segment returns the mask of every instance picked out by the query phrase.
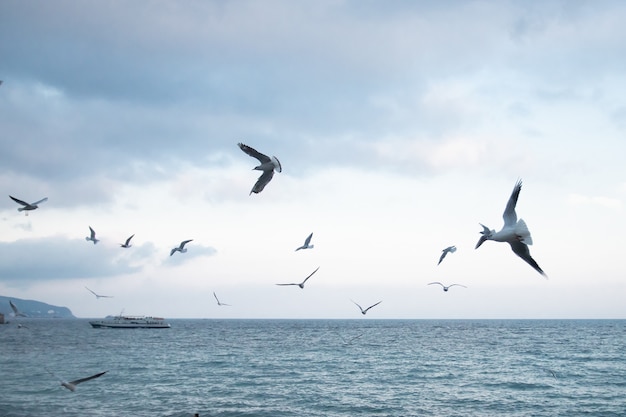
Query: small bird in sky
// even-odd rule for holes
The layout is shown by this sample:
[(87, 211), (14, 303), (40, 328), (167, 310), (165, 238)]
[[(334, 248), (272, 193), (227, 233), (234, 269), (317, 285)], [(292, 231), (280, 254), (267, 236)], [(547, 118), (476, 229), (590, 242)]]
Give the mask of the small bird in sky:
[(46, 368), (47, 371), (53, 376), (60, 381), (61, 385), (69, 390), (73, 392), (76, 390), (78, 384), (97, 378), (103, 375), (109, 371), (107, 371), (101, 372), (91, 376), (67, 382), (58, 377), (53, 373)]
[(360, 310), (363, 315), (364, 315), (372, 308), (376, 306), (382, 302), (382, 300), (364, 309), (357, 303), (355, 301), (351, 300)]
[(310, 244), (313, 234), (312, 232), (305, 240), (303, 245), (299, 247), (296, 249), (294, 250), (297, 251), (303, 249), (311, 249), (315, 246)]
[(443, 284), (439, 282), (432, 282), (426, 285), (428, 285), (438, 284), (438, 285), (442, 286), (444, 292), (447, 292), (451, 287), (455, 286), (459, 286), (464, 288), (468, 288), (467, 287), (461, 284), (452, 284), (448, 286), (446, 286)]
[(87, 287), (85, 286), (86, 289), (94, 295), (95, 295), (97, 299), (104, 298), (113, 298), (113, 296), (101, 295), (98, 294), (93, 291)]
[(250, 192), (250, 194), (255, 193), (260, 193), (273, 177), (275, 170), (282, 173), (282, 168), (280, 162), (275, 156), (269, 157), (257, 151), (253, 148), (242, 143), (238, 143), (239, 148), (248, 155), (259, 160), (260, 164), (252, 169), (263, 171), (263, 174), (260, 176)]
[(176, 251), (183, 253), (187, 252), (187, 250), (184, 246), (188, 243), (192, 241), (193, 241), (193, 239), (189, 239), (189, 240), (182, 241), (178, 247), (172, 248), (170, 252), (170, 256), (172, 256)]
[(21, 200), (9, 195), (10, 198), (17, 203), (23, 206), (24, 207), (20, 207), (17, 209), (20, 213), (22, 211), (26, 211), (25, 215), (28, 216), (28, 212), (37, 209), (39, 204), (44, 202), (48, 200), (48, 198), (46, 197), (40, 200), (33, 203), (28, 203), (22, 200)]
[(314, 274), (316, 273), (319, 268), (318, 266), (313, 272), (309, 275), (300, 283), (291, 283), (281, 284), (277, 284), (275, 285), (282, 286), (290, 286), (294, 285), (295, 286), (299, 286), (302, 290), (304, 287), (304, 285), (309, 278)]
[(99, 241), (100, 240), (96, 238), (96, 234), (92, 227), (90, 226), (89, 225), (90, 232), (90, 236), (86, 237), (85, 238), (86, 241), (92, 241), (94, 245), (98, 243)]
[(452, 253), (456, 252), (457, 249), (456, 246), (450, 246), (442, 250), (442, 253), (439, 259), (438, 264), (438, 265), (441, 263), (448, 253)]
[(521, 219), (517, 220), (515, 209), (522, 185), (522, 181), (518, 180), (508, 201), (503, 215), (504, 225), (500, 231), (496, 232), (481, 224), (483, 228), (482, 235), (474, 248), (476, 249), (481, 246), (483, 242), (490, 240), (509, 243), (514, 253), (520, 257), (542, 275), (547, 278), (545, 273), (531, 256), (528, 245), (532, 245), (532, 238), (525, 222)]
[(133, 245), (130, 244), (131, 239), (134, 237), (134, 234), (132, 235), (126, 239), (125, 243), (119, 245), (123, 248), (129, 248)]
[(230, 306), (230, 304), (228, 304), (220, 302), (220, 301), (217, 296), (215, 292), (213, 292), (213, 294), (217, 302), (218, 306)]
[(10, 300), (9, 301), (10, 306), (13, 311), (15, 317), (27, 317), (25, 313), (20, 312), (16, 305)]

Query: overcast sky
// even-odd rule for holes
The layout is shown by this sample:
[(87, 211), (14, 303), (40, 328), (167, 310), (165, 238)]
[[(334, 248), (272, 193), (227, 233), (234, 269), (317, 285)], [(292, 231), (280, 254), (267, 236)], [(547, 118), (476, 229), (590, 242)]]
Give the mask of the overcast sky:
[[(626, 276), (623, 262), (626, 190), (626, 4), (621, 1), (274, 1), (172, 1), (166, 2), (0, 1), (0, 199), (0, 294), (66, 306), (78, 317), (98, 317), (121, 312), (184, 318), (626, 318)], [(524, 181), (516, 212), (527, 223), (533, 238), (531, 254), (547, 274), (547, 280), (514, 254), (507, 243), (487, 242), (475, 251), (482, 223), (499, 231), (505, 205), (518, 178)], [(260, 172), (251, 170), (257, 163), (236, 146), (240, 141), (280, 160), (283, 168), (260, 194), (248, 195)], [(48, 196), (49, 200), (25, 217), (8, 195), (32, 202)], [(274, 285), (301, 281), (319, 266), (304, 289)], [(188, 238), (188, 253), (169, 255), (169, 250)], [(464, 284), (445, 293), (429, 281)], [(312, 231), (314, 249), (294, 252)], [(452, 244), (459, 249), (437, 265), (442, 249)], [(365, 306), (383, 300), (363, 317), (351, 300)], [(100, 243), (85, 242), (90, 226), (96, 230)], [(115, 298), (97, 300), (84, 287)], [(131, 249), (118, 246), (134, 233)], [(231, 306), (217, 307), (213, 293)]]

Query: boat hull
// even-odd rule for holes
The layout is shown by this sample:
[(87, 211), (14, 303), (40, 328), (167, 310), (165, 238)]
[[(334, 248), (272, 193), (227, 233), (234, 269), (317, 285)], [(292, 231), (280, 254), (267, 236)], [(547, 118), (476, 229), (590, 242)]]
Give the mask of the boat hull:
[(113, 328), (122, 329), (145, 328), (153, 328), (157, 329), (170, 328), (170, 324), (166, 322), (161, 318), (147, 317), (117, 316), (109, 319), (90, 321), (90, 325), (94, 328)]

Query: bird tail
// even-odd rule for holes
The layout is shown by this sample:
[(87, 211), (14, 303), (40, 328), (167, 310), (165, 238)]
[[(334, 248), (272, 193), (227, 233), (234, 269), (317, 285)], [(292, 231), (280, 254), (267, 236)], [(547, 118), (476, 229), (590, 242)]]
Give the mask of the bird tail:
[(515, 227), (515, 233), (520, 237), (520, 241), (521, 241), (527, 245), (532, 245), (532, 238), (527, 226), (523, 219), (520, 219), (517, 223)]

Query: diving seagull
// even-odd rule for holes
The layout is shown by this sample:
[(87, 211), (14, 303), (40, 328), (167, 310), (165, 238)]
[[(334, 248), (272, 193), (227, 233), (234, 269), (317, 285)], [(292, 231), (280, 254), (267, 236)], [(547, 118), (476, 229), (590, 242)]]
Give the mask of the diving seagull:
[(307, 280), (314, 274), (316, 273), (319, 268), (320, 267), (318, 267), (300, 283), (293, 283), (281, 284), (277, 284), (275, 285), (282, 286), (290, 286), (294, 285), (299, 286), (302, 290), (304, 287), (304, 285)]
[(275, 170), (282, 173), (282, 168), (280, 162), (275, 156), (269, 157), (242, 143), (238, 143), (239, 148), (248, 155), (257, 159), (261, 164), (252, 169), (263, 171), (263, 174), (260, 176), (250, 192), (250, 196), (253, 193), (260, 193), (273, 177)]
[(9, 301), (10, 306), (14, 313), (14, 316), (17, 317), (27, 317), (27, 315), (19, 311), (19, 310), (15, 304), (10, 300)]
[(482, 235), (474, 248), (477, 249), (481, 244), (487, 240), (491, 240), (499, 242), (505, 242), (509, 243), (514, 253), (520, 257), (542, 275), (547, 278), (545, 273), (531, 256), (528, 245), (532, 245), (532, 238), (525, 222), (521, 219), (517, 220), (515, 209), (522, 185), (522, 181), (518, 180), (509, 199), (503, 214), (504, 225), (500, 231), (491, 230), (484, 225), (479, 223), (483, 228)]
[(313, 234), (312, 232), (305, 240), (303, 245), (299, 247), (296, 249), (294, 250), (297, 251), (303, 249), (310, 249), (314, 248), (314, 245), (311, 245), (310, 242), (312, 238)]
[(97, 374), (87, 377), (68, 382), (67, 382), (63, 380), (58, 377), (53, 373), (46, 368), (47, 371), (53, 376), (60, 381), (61, 385), (69, 390), (73, 392), (76, 390), (76, 386), (81, 383), (84, 382), (97, 378), (103, 375), (109, 371), (107, 371), (101, 372)]
[(190, 242), (194, 239), (190, 239), (188, 240), (182, 241), (178, 247), (174, 248), (172, 248), (170, 252), (170, 256), (172, 256), (176, 251), (183, 253), (187, 252), (187, 249), (183, 247), (188, 243)]
[(94, 245), (98, 243), (96, 242), (99, 242), (99, 239), (96, 238), (96, 234), (92, 227), (90, 226), (89, 225), (90, 232), (90, 236), (86, 237), (85, 238), (86, 241), (92, 241)]
[(468, 288), (466, 286), (459, 284), (452, 284), (448, 286), (446, 286), (443, 284), (439, 282), (432, 282), (426, 285), (428, 285), (438, 284), (438, 285), (442, 286), (444, 292), (447, 292), (449, 289), (450, 288), (454, 286), (459, 286), (464, 288)]
[(28, 215), (28, 211), (31, 211), (37, 209), (39, 204), (44, 202), (48, 200), (48, 198), (46, 197), (36, 202), (32, 203), (28, 203), (26, 202), (9, 195), (10, 198), (17, 203), (23, 206), (24, 207), (20, 207), (17, 209), (20, 213), (22, 211), (26, 211), (25, 215)]
[(102, 298), (113, 298), (113, 296), (101, 295), (98, 294), (93, 291), (87, 287), (85, 286), (86, 289), (94, 295), (95, 295), (97, 299)]
[(215, 292), (213, 292), (213, 294), (217, 302), (218, 306), (230, 306), (230, 304), (228, 304), (220, 302), (220, 301), (217, 296)]
[(363, 315), (364, 315), (368, 312), (367, 311), (376, 306), (382, 302), (382, 300), (364, 309), (357, 303), (355, 301), (351, 300), (360, 310)]
[(131, 239), (134, 237), (134, 234), (132, 235), (126, 239), (125, 243), (119, 245), (123, 248), (129, 248), (133, 245), (130, 244)]
[(442, 250), (442, 253), (439, 259), (438, 265), (441, 263), (448, 253), (452, 253), (456, 252), (457, 249), (456, 246), (450, 246)]

